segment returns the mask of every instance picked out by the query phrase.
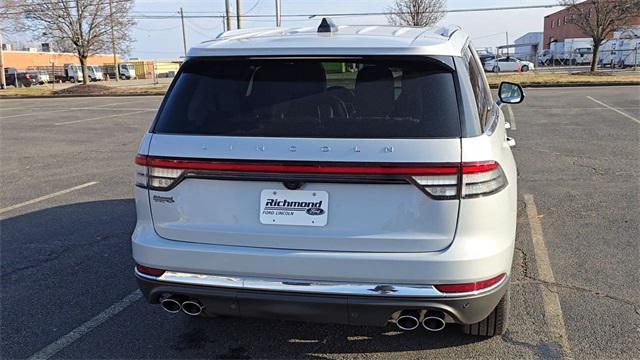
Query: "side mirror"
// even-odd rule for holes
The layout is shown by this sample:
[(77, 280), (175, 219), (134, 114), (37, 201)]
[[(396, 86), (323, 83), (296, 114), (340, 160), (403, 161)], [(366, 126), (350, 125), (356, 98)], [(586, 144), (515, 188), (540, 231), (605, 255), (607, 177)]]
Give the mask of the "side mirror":
[(498, 105), (507, 104), (518, 104), (524, 102), (525, 94), (521, 86), (518, 84), (507, 82), (501, 82), (498, 93), (499, 100)]

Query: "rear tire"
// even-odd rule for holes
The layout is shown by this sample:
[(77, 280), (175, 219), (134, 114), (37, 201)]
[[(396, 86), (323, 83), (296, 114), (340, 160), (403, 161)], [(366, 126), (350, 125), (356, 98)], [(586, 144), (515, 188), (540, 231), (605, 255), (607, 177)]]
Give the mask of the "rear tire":
[(508, 325), (508, 320), (510, 297), (509, 289), (508, 289), (496, 307), (487, 318), (477, 323), (467, 325), (463, 325), (462, 329), (465, 334), (469, 335), (487, 337), (499, 336), (504, 334)]

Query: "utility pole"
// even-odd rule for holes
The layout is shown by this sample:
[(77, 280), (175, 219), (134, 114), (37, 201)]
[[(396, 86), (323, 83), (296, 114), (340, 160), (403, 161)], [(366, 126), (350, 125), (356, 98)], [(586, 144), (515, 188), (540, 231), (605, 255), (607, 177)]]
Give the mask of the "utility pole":
[(507, 57), (509, 57), (509, 36), (508, 32), (504, 33), (506, 34), (506, 43)]
[[(112, 0), (109, 0), (110, 21), (111, 31), (111, 36), (112, 48), (113, 56), (114, 70), (115, 78), (116, 82), (119, 81), (120, 76), (119, 71), (119, 69), (117, 61), (116, 46), (115, 37), (114, 25), (113, 12)], [(108, 73), (107, 76), (108, 78)]]
[(3, 45), (2, 32), (0, 32), (0, 89), (5, 89), (6, 87), (6, 81), (5, 76), (4, 67), (3, 48), (2, 50)]
[(237, 29), (240, 29), (241, 27), (241, 13), (240, 0), (236, 0), (236, 5)]
[(184, 54), (185, 58), (187, 54), (187, 50), (186, 37), (185, 31), (184, 16), (183, 9), (181, 6), (180, 11), (180, 12), (182, 27), (183, 46)]
[(226, 31), (232, 30), (231, 29), (231, 21), (230, 4), (230, 0), (225, 0), (225, 9), (226, 15), (225, 19), (226, 25)]
[(276, 19), (276, 27), (281, 27), (281, 1), (279, 0), (275, 0)]

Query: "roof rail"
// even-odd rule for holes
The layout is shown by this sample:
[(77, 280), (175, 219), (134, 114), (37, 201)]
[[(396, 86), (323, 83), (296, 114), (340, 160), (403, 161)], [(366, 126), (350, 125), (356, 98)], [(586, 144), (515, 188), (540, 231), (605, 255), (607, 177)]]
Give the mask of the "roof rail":
[(456, 31), (462, 30), (462, 27), (457, 25), (449, 25), (437, 30), (437, 33), (444, 37), (451, 38)]

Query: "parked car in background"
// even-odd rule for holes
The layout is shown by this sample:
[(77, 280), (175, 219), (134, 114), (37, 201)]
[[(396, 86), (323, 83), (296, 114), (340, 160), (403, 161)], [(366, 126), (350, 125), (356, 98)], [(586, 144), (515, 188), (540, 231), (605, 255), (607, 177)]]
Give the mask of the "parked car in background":
[(37, 83), (36, 82), (32, 75), (28, 72), (24, 71), (19, 71), (15, 68), (9, 67), (4, 67), (5, 77), (5, 81), (8, 86), (23, 87), (29, 87)]
[(460, 324), (466, 334), (491, 337), (505, 333), (509, 309), (509, 282), (515, 243), (517, 206), (517, 171), (501, 105), (522, 103), (525, 95), (520, 85), (502, 82), (495, 102), (481, 64), (467, 34), (457, 27), (434, 30), (388, 26), (337, 26), (325, 18), (319, 27), (270, 31), (246, 29), (230, 31), (191, 50), (137, 151), (135, 183), (137, 222), (131, 241), (137, 281), (146, 299), (171, 313), (182, 312), (191, 316), (238, 316), (382, 326), (390, 323), (407, 332), (421, 327), (428, 332), (442, 331), (447, 324)]
[(489, 71), (497, 73), (500, 72), (515, 72), (520, 71), (525, 72), (536, 69), (533, 63), (528, 61), (520, 60), (512, 56), (508, 56), (486, 61), (484, 65), (485, 71)]
[(490, 61), (496, 59), (496, 55), (488, 53), (483, 53), (485, 54), (479, 54), (479, 58), (483, 66), (485, 65), (487, 61)]

